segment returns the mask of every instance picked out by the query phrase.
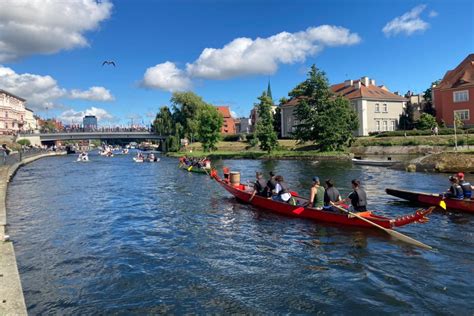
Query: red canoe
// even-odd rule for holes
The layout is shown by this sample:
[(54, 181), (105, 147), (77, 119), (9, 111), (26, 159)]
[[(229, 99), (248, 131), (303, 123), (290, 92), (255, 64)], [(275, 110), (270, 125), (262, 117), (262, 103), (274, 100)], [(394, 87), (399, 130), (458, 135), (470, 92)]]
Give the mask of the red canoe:
[(474, 200), (465, 199), (463, 200), (448, 198), (442, 198), (439, 194), (435, 194), (419, 192), (407, 191), (395, 189), (387, 188), (386, 191), (387, 194), (391, 195), (407, 200), (420, 203), (425, 205), (436, 206), (443, 200), (446, 204), (446, 208), (449, 210), (456, 210), (474, 213)]
[[(374, 226), (362, 220), (355, 217), (350, 217), (345, 213), (334, 211), (317, 210), (310, 207), (302, 207), (308, 200), (301, 197), (295, 197), (299, 205), (294, 206), (290, 204), (276, 201), (255, 195), (250, 203), (249, 200), (254, 189), (243, 184), (235, 186), (231, 185), (227, 180), (220, 179), (214, 171), (211, 175), (216, 181), (230, 193), (240, 200), (260, 208), (268, 210), (272, 212), (294, 217), (310, 219), (324, 222), (369, 228), (374, 228)], [(412, 214), (391, 219), (386, 217), (376, 215), (371, 211), (356, 213), (359, 215), (385, 228), (390, 229), (416, 222), (422, 223), (428, 220), (425, 216), (432, 212), (433, 207), (425, 210), (421, 209)]]

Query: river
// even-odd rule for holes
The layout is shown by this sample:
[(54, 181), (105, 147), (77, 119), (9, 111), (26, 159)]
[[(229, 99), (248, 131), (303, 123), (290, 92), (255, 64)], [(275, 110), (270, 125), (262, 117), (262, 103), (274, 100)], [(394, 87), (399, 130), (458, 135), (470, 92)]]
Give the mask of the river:
[[(436, 248), (433, 252), (415, 248), (392, 239), (383, 233), (371, 230), (341, 227), (275, 215), (238, 202), (207, 176), (177, 170), (177, 160), (164, 157), (157, 163), (134, 163), (129, 155), (108, 158), (91, 155), (89, 163), (76, 163), (73, 155), (39, 160), (20, 169), (8, 188), (7, 202), (10, 234), (14, 242), (26, 303), (30, 314), (221, 314), (225, 313), (266, 314), (414, 314), (472, 315), (474, 311), (474, 215), (438, 212), (431, 215), (429, 223), (405, 226), (399, 231)], [(348, 194), (352, 178), (359, 178), (369, 197), (369, 205), (385, 215), (397, 215), (414, 212), (416, 206), (385, 194), (383, 189), (391, 187), (437, 192), (443, 192), (449, 184), (446, 174), (409, 173), (378, 167), (353, 166), (350, 162), (323, 161), (319, 162), (301, 161), (224, 160), (216, 162), (216, 167), (228, 166), (241, 172), (242, 180), (253, 179), (256, 169), (267, 173), (271, 170), (283, 175), (292, 189), (305, 196), (313, 176), (332, 177), (342, 193)]]

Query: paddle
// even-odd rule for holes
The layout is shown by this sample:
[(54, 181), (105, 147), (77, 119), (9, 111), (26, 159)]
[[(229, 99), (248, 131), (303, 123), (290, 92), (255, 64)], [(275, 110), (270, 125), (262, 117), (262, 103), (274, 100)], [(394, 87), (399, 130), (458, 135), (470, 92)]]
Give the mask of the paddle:
[(446, 204), (444, 200), (442, 200), (439, 202), (439, 206), (445, 210), (446, 210)]
[(337, 208), (342, 211), (358, 218), (384, 231), (393, 237), (397, 239), (416, 246), (427, 249), (432, 249), (432, 247), (416, 240), (412, 238), (400, 233), (397, 231), (390, 229), (385, 228), (361, 216), (356, 213), (351, 212), (348, 210), (338, 205), (331, 202), (331, 205)]
[(192, 170), (193, 166), (191, 165), (188, 169), (187, 167), (187, 171), (190, 172)]
[(292, 213), (299, 215), (304, 211), (305, 207), (303, 206), (301, 207), (300, 207), (292, 211)]

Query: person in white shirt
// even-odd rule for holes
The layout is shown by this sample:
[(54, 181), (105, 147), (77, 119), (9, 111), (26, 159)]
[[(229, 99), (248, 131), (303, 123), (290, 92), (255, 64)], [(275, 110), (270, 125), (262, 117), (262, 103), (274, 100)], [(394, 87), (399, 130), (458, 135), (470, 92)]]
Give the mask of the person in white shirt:
[(291, 194), (288, 186), (284, 181), (283, 176), (279, 175), (275, 177), (276, 184), (275, 191), (276, 195), (272, 197), (274, 198), (273, 199), (277, 201), (288, 202), (291, 198)]

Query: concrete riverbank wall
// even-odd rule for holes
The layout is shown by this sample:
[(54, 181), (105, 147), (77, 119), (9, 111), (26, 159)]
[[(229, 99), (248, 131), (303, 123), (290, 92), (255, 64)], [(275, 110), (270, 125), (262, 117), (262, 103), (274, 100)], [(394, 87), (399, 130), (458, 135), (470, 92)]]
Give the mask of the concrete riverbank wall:
[(7, 223), (6, 196), (8, 183), (20, 167), (31, 162), (41, 158), (60, 155), (64, 155), (66, 152), (51, 152), (40, 154), (26, 158), (12, 165), (5, 165), (0, 167), (0, 315), (27, 315), (27, 311), (22, 289), (21, 282), (16, 260), (13, 244), (9, 239), (7, 229)]

